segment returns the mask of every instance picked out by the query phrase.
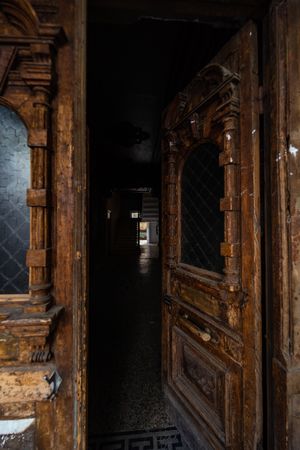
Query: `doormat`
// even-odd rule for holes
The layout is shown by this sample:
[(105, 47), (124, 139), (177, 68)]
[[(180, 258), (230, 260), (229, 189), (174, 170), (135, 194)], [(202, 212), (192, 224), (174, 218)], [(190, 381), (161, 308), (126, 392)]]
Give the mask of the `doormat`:
[(88, 449), (91, 450), (189, 450), (189, 448), (184, 444), (178, 431), (175, 427), (168, 427), (168, 428), (140, 431), (129, 432), (90, 436)]

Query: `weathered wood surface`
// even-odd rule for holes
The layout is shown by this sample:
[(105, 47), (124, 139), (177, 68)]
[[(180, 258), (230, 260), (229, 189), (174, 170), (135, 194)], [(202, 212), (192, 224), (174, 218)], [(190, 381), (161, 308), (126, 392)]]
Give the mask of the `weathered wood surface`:
[(264, 78), (266, 145), (266, 177), (268, 183), (266, 211), (268, 228), (270, 232), (267, 236), (267, 248), (270, 253), (267, 269), (270, 275), (268, 284), (267, 311), (268, 399), (268, 409), (269, 447), (277, 449), (298, 449), (300, 445), (300, 329), (299, 291), (300, 283), (300, 245), (299, 236), (300, 216), (299, 201), (300, 197), (299, 180), (300, 148), (299, 130), (300, 116), (300, 92), (299, 88), (300, 68), (298, 55), (300, 50), (300, 3), (296, 0), (285, 0), (280, 2), (273, 1), (265, 23), (265, 71)]
[(25, 403), (40, 401), (45, 401), (50, 397), (52, 390), (51, 386), (47, 382), (45, 378), (46, 376), (50, 376), (54, 369), (55, 368), (52, 366), (43, 365), (45, 366), (31, 368), (26, 371), (21, 367), (0, 368), (0, 403), (3, 405), (7, 403), (20, 403), (19, 409), (22, 410), (22, 404)]
[[(33, 157), (33, 183), (28, 194), (28, 206), (32, 208), (32, 250), (51, 251), (51, 258), (31, 270), (32, 302), (29, 295), (0, 297), (0, 344), (1, 374), (9, 376), (10, 368), (18, 364), (21, 379), (30, 373), (29, 391), (11, 401), (0, 403), (0, 418), (36, 417), (34, 437), (38, 449), (60, 449), (85, 448), (86, 380), (86, 233), (85, 210), (86, 183), (84, 119), (85, 100), (84, 69), (84, 40), (85, 2), (54, 0), (29, 2), (25, 0), (0, 0), (0, 104), (16, 109), (27, 125)], [(206, 382), (197, 387), (208, 403), (212, 401), (214, 381), (210, 375), (215, 372), (217, 384), (231, 386), (232, 397), (244, 399), (248, 409), (244, 408), (245, 442), (251, 449), (259, 440), (261, 423), (259, 401), (260, 362), (259, 333), (258, 229), (248, 228), (249, 218), (257, 214), (257, 172), (247, 174), (243, 182), (248, 191), (241, 203), (239, 195), (229, 191), (221, 203), (221, 209), (229, 219), (239, 215), (241, 207), (249, 211), (241, 220), (241, 229), (255, 250), (240, 268), (237, 249), (238, 229), (233, 227), (223, 252), (228, 260), (228, 285), (233, 287), (225, 301), (220, 294), (220, 279), (214, 275), (205, 279), (184, 266), (178, 267), (176, 257), (176, 210), (173, 199), (165, 204), (170, 238), (174, 239), (165, 254), (164, 284), (167, 294), (181, 298), (176, 307), (168, 298), (162, 310), (165, 327), (163, 354), (163, 371), (165, 380), (172, 375), (197, 409), (202, 407), (191, 395), (197, 373), (207, 372)], [(267, 49), (265, 62), (266, 134), (270, 133), (270, 193), (266, 210), (271, 211), (272, 251), (269, 270), (272, 275), (269, 310), (270, 336), (271, 371), (274, 381), (269, 393), (271, 408), (270, 426), (273, 442), (269, 448), (299, 448), (299, 312), (298, 304), (299, 276), (299, 134), (299, 30), (300, 14), (297, 0), (273, 1), (264, 41)], [(179, 18), (204, 14), (209, 21), (242, 19), (249, 16), (262, 17), (265, 3), (248, 1), (233, 5), (228, 2), (194, 3), (187, 12), (182, 2), (175, 15)], [(53, 403), (26, 397), (37, 381), (34, 367), (40, 358), (47, 358), (48, 350), (55, 354), (55, 366), (64, 380), (57, 398)], [(216, 413), (211, 420), (216, 429), (215, 448), (225, 439), (233, 440), (232, 448), (244, 438), (237, 422), (223, 428), (225, 406), (220, 393), (215, 404)], [(107, 5), (126, 21), (124, 10), (136, 8), (136, 13), (127, 15), (130, 21), (149, 9), (147, 4), (136, 1), (132, 3), (102, 2), (100, 8), (93, 1), (91, 7), (100, 11), (101, 20), (110, 20), (101, 14)], [(191, 437), (199, 433), (199, 415), (191, 417), (170, 390), (177, 413), (178, 422), (189, 428)], [(241, 106), (244, 124), (250, 119), (251, 126), (244, 130), (247, 145), (257, 145), (258, 127), (251, 110)], [(176, 196), (176, 152), (169, 150), (167, 166), (168, 197)], [(248, 300), (253, 295), (255, 306), (249, 300), (240, 311), (237, 300), (240, 280), (249, 287)], [(56, 332), (52, 333), (57, 318), (51, 306), (51, 301), (66, 308)], [(172, 367), (172, 356), (178, 361), (186, 361), (187, 369), (183, 380), (176, 365)], [(239, 369), (245, 363), (244, 383), (257, 368), (251, 383), (241, 386)], [(161, 4), (154, 9), (160, 17), (169, 16), (170, 8)], [(60, 31), (57, 24), (63, 26), (67, 38), (62, 48), (58, 46)], [(196, 140), (198, 131), (194, 124), (185, 139)], [(244, 62), (244, 71), (250, 71), (255, 63), (251, 58)], [(258, 163), (249, 155), (245, 163), (248, 168)], [(229, 364), (233, 373), (228, 377), (224, 374), (224, 365)], [(252, 83), (243, 89), (243, 95), (251, 96)], [(213, 339), (205, 342), (203, 330), (208, 329)], [(221, 163), (229, 164), (227, 151), (222, 153)], [(172, 352), (168, 345), (173, 336), (176, 346)], [(200, 440), (194, 439), (194, 448), (200, 448)], [(227, 122), (227, 131), (231, 133), (232, 122)], [(232, 55), (225, 64), (235, 64)], [(35, 353), (35, 362), (26, 362)], [(247, 255), (247, 248), (243, 248), (242, 255)], [(230, 66), (230, 72), (240, 72)], [(247, 38), (239, 40), (245, 45)], [(219, 146), (225, 144), (220, 137)], [(204, 131), (209, 134), (209, 126)]]
[[(163, 249), (164, 292), (163, 305), (163, 368), (165, 391), (179, 426), (191, 448), (236, 449), (256, 448), (262, 441), (261, 313), (260, 272), (260, 187), (257, 45), (256, 27), (249, 22), (193, 80), (171, 103), (164, 116), (163, 164)], [(224, 199), (220, 199), (220, 208), (224, 213), (224, 241), (220, 246), (220, 252), (225, 261), (224, 273), (220, 274), (182, 264), (181, 255), (181, 171), (189, 156), (202, 142), (214, 142), (220, 150), (219, 164), (224, 167)]]
[[(73, 74), (69, 71), (73, 64), (74, 49), (67, 41), (62, 28), (56, 24), (64, 25), (70, 39), (75, 28), (73, 12), (70, 3), (59, 6), (57, 2), (35, 2), (34, 9), (28, 0), (0, 1), (0, 44), (1, 52), (0, 75), (0, 103), (15, 110), (23, 120), (28, 130), (28, 143), (31, 150), (31, 173), (30, 188), (27, 193), (27, 202), (31, 210), (30, 235), (30, 247), (27, 257), (30, 272), (29, 295), (6, 295), (0, 297), (0, 337), (1, 379), (0, 418), (36, 417), (33, 448), (45, 449), (58, 448), (64, 449), (73, 448), (72, 416), (73, 412), (72, 327), (73, 273), (73, 231), (74, 227), (73, 212), (73, 111), (74, 95)], [(51, 375), (50, 371), (57, 370), (63, 379), (59, 398), (52, 402), (47, 398), (52, 389), (43, 377)], [(67, 314), (59, 323), (60, 331), (54, 335), (64, 306)], [(70, 425), (69, 432), (65, 433), (66, 420)]]

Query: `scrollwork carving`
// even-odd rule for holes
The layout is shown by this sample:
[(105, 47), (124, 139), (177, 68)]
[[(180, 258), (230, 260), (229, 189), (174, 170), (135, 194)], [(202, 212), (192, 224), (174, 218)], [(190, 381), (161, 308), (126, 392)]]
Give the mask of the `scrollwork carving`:
[[(166, 128), (170, 128), (181, 120), (192, 111), (213, 96), (222, 92), (222, 96), (224, 102), (235, 94), (235, 86), (239, 79), (238, 75), (232, 73), (222, 66), (217, 64), (212, 64), (207, 66), (197, 74), (190, 84), (179, 94), (175, 98), (169, 107), (168, 112), (164, 120)], [(226, 89), (222, 91), (222, 87), (226, 84)]]

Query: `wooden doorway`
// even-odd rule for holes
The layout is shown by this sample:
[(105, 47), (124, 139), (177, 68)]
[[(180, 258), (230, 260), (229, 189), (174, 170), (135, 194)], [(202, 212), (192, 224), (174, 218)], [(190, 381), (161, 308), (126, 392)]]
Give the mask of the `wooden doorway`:
[[(1, 396), (1, 423), (30, 419), (30, 447), (70, 449), (85, 448), (86, 422), (87, 298), (87, 239), (86, 198), (88, 175), (86, 164), (85, 111), (86, 1), (0, 0), (1, 44), (0, 102), (3, 107), (17, 111), (27, 124), (33, 156), (32, 186), (27, 200), (35, 218), (30, 225), (33, 239), (30, 245), (28, 262), (34, 279), (32, 297), (20, 296), (14, 301), (9, 297), (1, 299), (1, 366), (1, 377), (10, 383)], [(149, 6), (149, 1), (90, 0), (89, 5), (90, 16), (95, 23), (99, 19), (128, 21), (151, 15), (162, 22), (168, 19), (193, 20), (215, 26), (215, 33), (223, 26), (240, 28), (250, 18), (264, 22), (262, 37), (264, 61), (263, 95), (267, 151), (265, 157), (269, 190), (266, 197), (266, 210), (268, 214), (269, 254), (267, 269), (271, 288), (265, 296), (268, 302), (266, 348), (269, 364), (268, 369), (274, 380), (267, 390), (271, 413), (267, 428), (270, 436), (270, 448), (299, 448), (299, 442), (299, 272), (299, 103), (299, 68), (297, 56), (299, 52), (299, 2), (295, 0), (266, 1), (252, 0), (237, 2), (210, 0), (203, 2), (186, 2), (166, 0)], [(179, 318), (174, 310), (174, 322), (179, 319), (187, 326), (194, 327), (201, 323), (197, 314)], [(230, 441), (234, 431), (227, 430), (222, 437), (222, 413), (218, 416), (221, 433), (212, 439)], [(202, 330), (205, 348), (212, 348), (212, 334)], [(191, 74), (173, 93), (184, 90), (195, 74)], [(174, 74), (182, 73), (183, 65), (180, 61), (173, 70)], [(211, 148), (221, 150), (222, 143), (209, 142)], [(166, 298), (165, 309), (179, 302)], [(53, 313), (57, 307), (63, 312), (58, 321)], [(259, 440), (258, 426), (253, 434), (254, 443)], [(199, 48), (211, 48), (204, 38)], [(186, 96), (181, 96), (179, 105), (184, 108)], [(249, 303), (245, 302), (241, 315), (246, 314)], [(65, 432), (66, 419), (70, 425), (69, 432)], [(188, 133), (179, 139), (186, 141), (190, 137)], [(247, 403), (245, 387), (242, 401)], [(20, 377), (14, 378), (15, 367)], [(201, 149), (208, 142), (200, 141)], [(199, 70), (209, 62), (204, 60)], [(250, 418), (249, 424), (258, 425)], [(219, 358), (215, 352), (214, 363)], [(101, 58), (95, 58), (96, 66)]]
[[(217, 268), (204, 267), (204, 275), (208, 280), (202, 295), (207, 306), (202, 306), (202, 328), (204, 339), (212, 340), (207, 347), (209, 352), (215, 344), (225, 356), (222, 362), (207, 353), (204, 366), (210, 357), (220, 369), (220, 377), (208, 382), (218, 384), (219, 393), (209, 395), (218, 395), (215, 406), (215, 411), (211, 410), (209, 414), (216, 419), (215, 438), (212, 438), (211, 445), (226, 445), (230, 442), (240, 447), (243, 438), (241, 430), (247, 426), (256, 428), (254, 439), (258, 443), (261, 438), (261, 393), (260, 362), (254, 371), (258, 375), (247, 401), (248, 414), (243, 420), (235, 419), (245, 411), (241, 397), (250, 375), (254, 361), (260, 361), (261, 342), (260, 317), (255, 320), (247, 306), (254, 302), (258, 311), (260, 299), (259, 287), (260, 251), (258, 222), (256, 222), (255, 247), (252, 238), (254, 216), (259, 217), (258, 199), (259, 195), (259, 175), (257, 155), (259, 144), (259, 135), (257, 95), (257, 70), (252, 73), (249, 68), (254, 69), (257, 59), (256, 28), (250, 24), (231, 43), (209, 64), (210, 57), (206, 59), (207, 67), (194, 78), (189, 76), (181, 90), (167, 111), (163, 127), (168, 130), (180, 122), (178, 136), (171, 131), (167, 138), (171, 151), (163, 177), (163, 185), (173, 177), (172, 158), (179, 158), (177, 167), (181, 167), (191, 148), (199, 144), (207, 155), (213, 153), (217, 169), (219, 154), (221, 167), (214, 183), (219, 184), (217, 196), (217, 211), (221, 202), (221, 236), (213, 247), (213, 256), (217, 262)], [(170, 203), (172, 183), (167, 188), (167, 197), (162, 207), (163, 216), (176, 222), (167, 222), (163, 235), (165, 288), (164, 324), (169, 323), (166, 311), (172, 308), (173, 297), (179, 298), (185, 288), (183, 279), (179, 279), (174, 268), (179, 261), (177, 225), (180, 221), (175, 210), (177, 206)], [(116, 142), (120, 147), (121, 132), (126, 135), (122, 147), (130, 147), (130, 134), (133, 130), (141, 136), (146, 130), (124, 122), (109, 130), (114, 134), (105, 136), (107, 148), (113, 149)], [(169, 371), (172, 358), (181, 358), (180, 354), (169, 356), (168, 331), (164, 331), (163, 372), (168, 385), (171, 375)], [(198, 322), (191, 312), (183, 310), (170, 321), (184, 321), (190, 332)], [(117, 156), (114, 152), (114, 159), (105, 166), (105, 155), (101, 154), (107, 182), (111, 183), (117, 166)], [(197, 296), (197, 272), (195, 268), (193, 280), (188, 286), (184, 302), (188, 301), (192, 291)], [(241, 323), (245, 310), (249, 316), (248, 323), (252, 320), (257, 328), (246, 327)], [(210, 320), (218, 322), (218, 327), (213, 331), (205, 332)], [(255, 165), (255, 173), (241, 172), (240, 166), (247, 167)], [(193, 264), (187, 259), (185, 268), (180, 276), (185, 277)], [(255, 351), (249, 354), (244, 346), (251, 348), (250, 340), (255, 336)], [(110, 101), (114, 106), (114, 95), (104, 82)], [(106, 114), (105, 106), (102, 112), (97, 111), (97, 121)], [(253, 287), (251, 270), (258, 270)], [(92, 124), (89, 131), (94, 134), (100, 130)], [(202, 399), (204, 413), (210, 400)], [(179, 193), (180, 175), (174, 188)], [(124, 179), (116, 177), (114, 183), (123, 183)], [(245, 49), (240, 47), (240, 40), (245, 41)], [(246, 302), (245, 290), (252, 301)], [(254, 109), (248, 113), (246, 105), (250, 105)], [(214, 377), (211, 362), (208, 371)], [(123, 97), (119, 95), (118, 102), (123, 105)], [(102, 215), (104, 219), (107, 209), (104, 205)], [(192, 360), (198, 352), (193, 348)], [(235, 413), (229, 421), (231, 408)], [(178, 142), (182, 150), (175, 150)], [(249, 149), (241, 154), (241, 147)], [(203, 428), (198, 430), (198, 435), (203, 434)], [(239, 134), (245, 143), (241, 146)], [(222, 45), (229, 39), (223, 37)], [(97, 179), (102, 179), (97, 169)], [(200, 441), (195, 444), (191, 443), (196, 449)], [(253, 159), (247, 162), (246, 155)], [(219, 246), (223, 242), (220, 256)], [(244, 333), (250, 333), (246, 340)], [(181, 130), (181, 120), (185, 123)], [(200, 239), (192, 245), (201, 243)], [(249, 360), (243, 365), (244, 358)], [(238, 398), (229, 399), (230, 395)], [(94, 169), (100, 165), (93, 164)], [(134, 185), (135, 189), (143, 187)], [(204, 324), (206, 315), (208, 323)], [(241, 214), (241, 203), (244, 209)], [(116, 188), (111, 184), (110, 189)]]

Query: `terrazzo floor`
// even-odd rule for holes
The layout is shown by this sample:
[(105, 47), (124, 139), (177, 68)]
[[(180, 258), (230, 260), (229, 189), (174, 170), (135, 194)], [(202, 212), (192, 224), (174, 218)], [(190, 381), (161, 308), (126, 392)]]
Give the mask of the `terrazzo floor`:
[(90, 317), (90, 354), (89, 377), (89, 432), (91, 436), (104, 434), (156, 429), (166, 429), (172, 425), (165, 411), (161, 385), (161, 370), (160, 366), (161, 350), (160, 295), (160, 263), (157, 248), (144, 247), (140, 256), (134, 257), (115, 257), (94, 268)]

